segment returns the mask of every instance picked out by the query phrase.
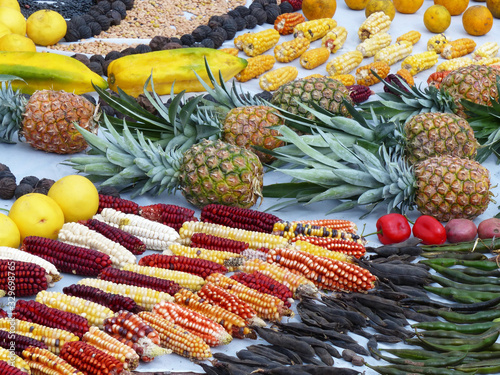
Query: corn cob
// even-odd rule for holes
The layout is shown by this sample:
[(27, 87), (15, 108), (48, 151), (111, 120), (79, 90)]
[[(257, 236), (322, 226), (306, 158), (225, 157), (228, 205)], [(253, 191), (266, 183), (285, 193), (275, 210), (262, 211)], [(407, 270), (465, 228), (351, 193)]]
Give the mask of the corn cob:
[(90, 219), (85, 221), (81, 221), (80, 224), (84, 225), (89, 228), (101, 234), (112, 241), (117, 242), (128, 250), (135, 255), (140, 255), (144, 253), (146, 249), (146, 245), (138, 238), (118, 228), (112, 226), (102, 221), (97, 220), (93, 219)]
[(247, 33), (241, 34), (238, 36), (234, 38), (233, 42), (236, 48), (241, 51), (243, 50), (243, 45), (244, 39), (250, 35), (251, 33), (249, 32)]
[(344, 44), (346, 40), (347, 36), (347, 28), (340, 26), (333, 28), (332, 30), (328, 31), (326, 35), (322, 37), (322, 41), (321, 46), (329, 49), (330, 53), (336, 53)]
[(384, 13), (385, 12), (379, 12), (375, 12), (368, 16), (359, 27), (358, 32), (359, 39), (364, 40), (369, 38), (378, 33), (385, 32), (389, 30), (391, 23), (391, 18)]
[(58, 281), (62, 278), (60, 274), (55, 265), (51, 263), (43, 258), (20, 250), (15, 248), (0, 246), (0, 259), (9, 259), (17, 261), (32, 263), (36, 264), (44, 268), (48, 277), (49, 284), (54, 283)]
[(438, 61), (438, 54), (434, 51), (426, 51), (420, 53), (414, 54), (407, 57), (403, 60), (401, 64), (401, 68), (407, 69), (410, 73), (410, 74), (415, 75), (420, 72), (424, 70), (428, 69), (434, 66)]
[(500, 63), (500, 57), (487, 57), (483, 58), (475, 60), (475, 64), (480, 65), (494, 66)]
[(491, 58), (496, 57), (499, 51), (500, 47), (497, 42), (487, 42), (476, 48), (473, 52), (471, 57), (475, 60), (479, 60), (483, 58)]
[(413, 30), (410, 31), (405, 33), (401, 35), (396, 39), (396, 43), (402, 41), (408, 41), (414, 45), (419, 41), (421, 37), (421, 33), (417, 31)]
[[(384, 82), (391, 83), (391, 84), (396, 86), (401, 90), (409, 93), (409, 89), (405, 79), (401, 78), (399, 75), (390, 73), (384, 80)], [(393, 94), (397, 96), (401, 96), (400, 92), (386, 85), (384, 85), (383, 89), (385, 93), (386, 92)]]
[(293, 294), (290, 288), (266, 275), (258, 271), (256, 271), (249, 273), (241, 272), (237, 272), (229, 277), (249, 287), (257, 290), (260, 292), (272, 295), (277, 298), (281, 299), (286, 307), (291, 307), (291, 302), (293, 302)]
[(8, 314), (5, 310), (1, 309), (0, 310), (0, 318), (3, 318), (8, 317)]
[(98, 279), (86, 278), (78, 281), (78, 284), (97, 288), (109, 293), (121, 295), (132, 299), (140, 306), (147, 310), (151, 310), (154, 305), (155, 304), (162, 300), (166, 300), (170, 301), (174, 299), (170, 294), (161, 292), (148, 288), (133, 286), (120, 283), (116, 283)]
[(17, 319), (39, 324), (47, 327), (54, 328), (63, 329), (70, 332), (80, 338), (89, 330), (89, 324), (87, 319), (74, 313), (65, 311), (55, 308), (49, 307), (39, 302), (32, 300), (27, 301), (23, 300), (18, 300), (12, 312), (12, 317)]
[(325, 78), (325, 75), (317, 73), (313, 73), (313, 74), (308, 75), (303, 78), (305, 80), (312, 78)]
[(251, 33), (244, 38), (242, 44), (242, 49), (246, 55), (252, 57), (260, 55), (274, 47), (278, 42), (280, 38), (279, 32), (274, 29), (266, 29), (258, 32)]
[(8, 363), (9, 365), (14, 367), (22, 371), (23, 374), (31, 374), (30, 368), (28, 364), (24, 359), (8, 350), (9, 349), (0, 348), (0, 361), (3, 361)]
[(339, 56), (334, 58), (327, 63), (326, 68), (327, 73), (332, 76), (342, 74), (348, 74), (360, 64), (363, 60), (363, 56), (361, 52), (357, 50), (347, 52)]
[(10, 365), (7, 361), (3, 360), (0, 360), (0, 373), (6, 375), (23, 375), (27, 374), (24, 372), (20, 369), (16, 367)]
[(119, 375), (124, 373), (124, 368), (123, 363), (106, 353), (83, 341), (77, 341), (75, 342), (69, 342), (64, 345), (61, 350), (60, 357), (74, 367), (86, 374), (90, 375), (113, 374)]
[(415, 82), (414, 83), (414, 79), (410, 72), (406, 69), (402, 68), (404, 69), (399, 69), (396, 73), (396, 75), (404, 79), (409, 86), (414, 86)]
[(177, 230), (181, 227), (183, 222), (188, 221), (193, 221), (197, 220), (195, 217), (195, 212), (194, 210), (176, 205), (170, 204), (159, 203), (146, 206), (140, 206), (140, 216), (150, 220), (164, 224)]
[(350, 263), (354, 263), (353, 262), (352, 258), (348, 255), (344, 253), (337, 251), (333, 250), (329, 250), (321, 246), (307, 241), (298, 240), (294, 241), (290, 247), (292, 249), (300, 250), (317, 256), (333, 259), (339, 261)]
[(476, 48), (476, 43), (473, 39), (469, 38), (462, 38), (455, 40), (448, 43), (444, 46), (441, 52), (441, 56), (446, 59), (452, 59), (464, 56), (472, 52)]
[(345, 86), (349, 86), (355, 84), (355, 77), (351, 74), (338, 74), (340, 75), (329, 76), (328, 78), (334, 79), (339, 81), (340, 82)]
[[(333, 238), (340, 238), (364, 244), (367, 241), (362, 237), (353, 232), (349, 232), (339, 229), (335, 229), (328, 227), (311, 224), (296, 222), (291, 222), (283, 221), (275, 224), (273, 228), (273, 234), (283, 237), (287, 239), (291, 239), (299, 235), (303, 235)], [(275, 247), (279, 247), (278, 243)]]
[(298, 76), (298, 69), (293, 66), (284, 66), (279, 68), (272, 70), (260, 76), (259, 81), (259, 85), (262, 90), (271, 91), (277, 90), (282, 85), (292, 81)]
[(254, 320), (257, 315), (257, 313), (249, 304), (227, 290), (208, 281), (201, 290), (197, 292), (197, 295), (203, 299), (203, 300), (227, 310), (237, 315), (243, 319), (250, 321), (254, 324)]
[(182, 289), (174, 295), (175, 302), (182, 306), (185, 306), (197, 312), (222, 325), (226, 330), (230, 334), (234, 337), (241, 338), (256, 338), (255, 332), (247, 326), (247, 322), (237, 315), (225, 309), (205, 301), (196, 294), (186, 289)]
[(143, 275), (135, 272), (120, 270), (112, 267), (108, 267), (100, 272), (98, 278), (102, 280), (129, 285), (140, 287), (148, 288), (172, 295), (176, 293), (180, 288), (179, 284), (173, 281), (150, 276)]
[(148, 266), (171, 270), (184, 272), (202, 277), (203, 278), (214, 272), (226, 273), (228, 272), (227, 268), (220, 264), (210, 261), (182, 256), (172, 256), (161, 254), (151, 254), (140, 259), (138, 264), (142, 266)]
[(275, 235), (267, 233), (263, 233), (228, 227), (226, 226), (217, 224), (200, 222), (186, 222), (180, 230), (179, 232), (181, 240), (188, 239), (194, 233), (204, 233), (227, 238), (248, 243), (250, 248), (254, 249), (258, 249), (263, 247), (270, 248), (281, 246), (286, 246), (288, 240), (279, 235)]
[(320, 226), (332, 229), (340, 230), (349, 232), (356, 233), (358, 229), (356, 223), (352, 221), (348, 220), (340, 219), (322, 219), (318, 220), (295, 220), (290, 222), (293, 224), (295, 223), (300, 224), (305, 224), (309, 225)]
[(174, 302), (161, 301), (154, 307), (152, 312), (160, 317), (173, 323), (199, 337), (202, 338), (205, 343), (212, 347), (229, 344), (233, 338), (223, 327), (223, 326), (209, 319), (205, 316), (178, 304)]
[(210, 348), (208, 344), (204, 342), (202, 338), (194, 334), (172, 322), (161, 317), (160, 315), (149, 312), (142, 312), (138, 315), (147, 322), (159, 333), (161, 341), (161, 346), (165, 347), (171, 350), (175, 353), (184, 357), (194, 360), (203, 360), (212, 356)]
[(381, 80), (372, 73), (375, 72), (382, 80), (389, 74), (390, 70), (390, 66), (384, 61), (377, 61), (357, 68), (356, 73), (356, 78), (357, 84), (368, 86), (370, 86), (379, 82)]
[(43, 342), (39, 340), (26, 336), (21, 335), (14, 332), (10, 332), (5, 330), (0, 330), (0, 347), (5, 349), (10, 350), (17, 355), (21, 357), (23, 350), (31, 346), (40, 348), (44, 349), (48, 349), (47, 345)]
[(66, 330), (56, 328), (52, 328), (35, 323), (25, 321), (13, 318), (4, 318), (0, 320), (0, 330), (4, 330), (9, 332), (14, 328), (16, 333), (19, 335), (23, 335), (42, 342), (46, 345), (49, 350), (55, 354), (59, 354), (61, 348), (66, 342), (79, 340), (79, 337)]
[(278, 31), (282, 35), (289, 35), (293, 33), (295, 26), (301, 23), (306, 21), (304, 16), (299, 13), (283, 13), (277, 17), (274, 23), (274, 29)]
[(213, 250), (218, 250), (232, 252), (238, 254), (240, 254), (249, 247), (247, 243), (243, 242), (215, 236), (202, 233), (195, 233), (191, 236), (190, 243), (190, 247), (198, 247)]
[(372, 57), (378, 52), (382, 49), (390, 45), (392, 40), (391, 35), (386, 32), (380, 32), (366, 39), (356, 46), (356, 50), (360, 51), (364, 57)]
[(277, 61), (285, 63), (290, 62), (300, 57), (310, 46), (310, 42), (307, 38), (299, 37), (293, 39), (289, 41), (286, 41), (281, 44), (277, 45), (274, 49), (274, 56)]
[(135, 370), (139, 364), (139, 356), (133, 349), (96, 327), (91, 327), (89, 331), (82, 338), (83, 341), (110, 355), (123, 363), (124, 369), (131, 370)]
[(471, 58), (467, 57), (458, 57), (445, 61), (441, 63), (436, 66), (436, 72), (443, 71), (448, 71), (455, 70), (462, 67), (468, 66), (474, 64), (474, 62)]
[(225, 52), (233, 56), (238, 56), (239, 52), (239, 49), (235, 48), (221, 48), (220, 51)]
[(58, 237), (59, 241), (75, 246), (96, 250), (108, 255), (110, 258), (113, 266), (120, 268), (129, 263), (136, 263), (136, 258), (132, 253), (124, 247), (118, 243), (109, 239), (100, 233), (91, 229), (84, 225), (74, 222), (66, 222), (58, 232)]
[(63, 293), (69, 296), (79, 297), (84, 299), (104, 306), (116, 313), (117, 312), (123, 310), (137, 313), (144, 310), (144, 308), (140, 306), (131, 298), (117, 294), (108, 293), (100, 289), (84, 285), (72, 284), (63, 288)]
[(60, 272), (89, 276), (95, 276), (103, 269), (112, 265), (110, 257), (105, 254), (95, 250), (75, 246), (63, 243), (59, 241), (35, 236), (29, 236), (24, 238), (23, 242), (21, 246), (21, 250), (40, 257), (55, 265)]
[(142, 346), (136, 343), (131, 340), (121, 336), (117, 333), (106, 333), (111, 337), (133, 350), (139, 356), (141, 361), (145, 362), (149, 362), (153, 361), (155, 357), (162, 355), (169, 354), (172, 352), (165, 348), (161, 348), (159, 345), (151, 344), (154, 349), (153, 354), (149, 355), (150, 353), (146, 352)]
[(427, 50), (437, 52), (435, 53), (440, 54), (449, 41), (445, 35), (441, 33), (434, 36), (429, 39), (427, 43)]
[(206, 260), (214, 262), (219, 264), (224, 265), (226, 260), (234, 258), (241, 258), (242, 256), (238, 254), (231, 252), (226, 251), (212, 250), (201, 248), (190, 247), (175, 243), (169, 246), (169, 249), (164, 252), (164, 254), (169, 255), (174, 255), (187, 257)]
[(350, 96), (354, 103), (361, 103), (367, 100), (370, 96), (374, 94), (374, 92), (367, 86), (352, 84), (345, 87), (349, 90), (348, 91)]
[(439, 88), (442, 81), (451, 71), (440, 70), (430, 74), (427, 80), (427, 84), (430, 86), (434, 86), (437, 88)]
[(29, 347), (22, 352), (22, 356), (31, 369), (32, 375), (85, 375), (85, 374), (76, 369), (63, 359), (51, 352), (47, 350), (34, 347)]
[(0, 259), (0, 289), (4, 291), (9, 292), (9, 296), (23, 297), (32, 296), (42, 290), (46, 290), (48, 287), (48, 283), (46, 271), (44, 268), (36, 264), (14, 260)]
[(410, 55), (412, 52), (413, 45), (407, 41), (401, 41), (386, 47), (378, 51), (374, 56), (374, 61), (385, 61), (388, 65), (392, 65)]
[(272, 249), (268, 254), (267, 261), (271, 263), (276, 263), (288, 268), (298, 271), (322, 289), (341, 291), (364, 292), (373, 288), (376, 277), (372, 275), (369, 271), (356, 265), (314, 255), (299, 250), (285, 249)]
[(97, 212), (99, 213), (105, 208), (111, 208), (115, 210), (120, 211), (125, 213), (139, 215), (140, 211), (140, 206), (136, 203), (132, 201), (117, 197), (107, 195), (99, 194), (99, 207)]
[(304, 241), (314, 245), (323, 247), (329, 251), (341, 252), (349, 256), (352, 256), (356, 258), (360, 258), (365, 255), (366, 249), (364, 245), (350, 240), (346, 240), (339, 238), (331, 238), (312, 236), (307, 236), (301, 235), (291, 239), (292, 244), (299, 242), (304, 246)]
[(300, 57), (300, 65), (305, 69), (311, 70), (323, 64), (327, 61), (330, 56), (330, 52), (328, 48), (324, 47), (320, 47), (305, 51)]
[(205, 283), (205, 281), (202, 277), (184, 272), (160, 268), (158, 267), (150, 267), (132, 264), (124, 266), (123, 270), (132, 272), (161, 279), (175, 281), (180, 287), (189, 289), (195, 291), (199, 290)]
[(235, 76), (235, 79), (240, 82), (246, 82), (250, 80), (258, 77), (268, 71), (272, 69), (276, 61), (275, 57), (270, 55), (258, 55), (260, 56), (251, 57), (247, 59), (247, 66)]
[(295, 38), (300, 37), (304, 37), (310, 40), (311, 42), (319, 39), (326, 35), (329, 30), (331, 30), (337, 26), (337, 22), (330, 18), (324, 18), (308, 21), (306, 21), (296, 25), (293, 32)]

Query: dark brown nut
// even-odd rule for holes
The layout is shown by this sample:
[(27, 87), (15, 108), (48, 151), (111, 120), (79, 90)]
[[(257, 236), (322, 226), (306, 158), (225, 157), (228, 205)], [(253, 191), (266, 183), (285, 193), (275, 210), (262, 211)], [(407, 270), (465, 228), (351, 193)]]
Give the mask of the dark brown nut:
[(14, 193), (17, 185), (16, 184), (16, 180), (8, 177), (5, 177), (0, 179), (0, 198), (3, 199), (11, 199), (14, 197)]
[(28, 194), (34, 192), (34, 187), (26, 183), (20, 183), (16, 188), (14, 194), (15, 198), (17, 199), (26, 194)]

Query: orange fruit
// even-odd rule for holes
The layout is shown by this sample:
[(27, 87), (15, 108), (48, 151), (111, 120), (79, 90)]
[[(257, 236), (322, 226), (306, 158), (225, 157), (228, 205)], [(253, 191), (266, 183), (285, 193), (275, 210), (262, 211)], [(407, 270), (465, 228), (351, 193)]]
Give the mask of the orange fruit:
[(18, 11), (12, 8), (0, 6), (0, 22), (6, 26), (10, 29), (12, 33), (15, 33), (24, 36), (26, 35), (26, 21), (23, 15)]
[(492, 14), (494, 18), (500, 18), (500, 0), (486, 0), (486, 5)]
[(302, 5), (302, 10), (303, 14), (307, 20), (312, 20), (324, 18), (331, 18), (335, 15), (337, 5), (335, 0), (303, 0)]
[(44, 46), (54, 45), (65, 36), (67, 29), (67, 24), (62, 15), (57, 12), (52, 10), (42, 9), (31, 14), (26, 21), (26, 30), (28, 37), (32, 39), (37, 45)]
[(425, 11), (423, 20), (425, 26), (430, 32), (435, 33), (441, 33), (445, 31), (449, 27), (451, 23), (451, 17), (450, 13), (447, 8), (442, 5), (432, 5)]
[(369, 1), (365, 9), (365, 15), (367, 18), (373, 13), (380, 11), (384, 12), (385, 14), (389, 16), (391, 20), (393, 20), (395, 16), (395, 12), (396, 12), (394, 4), (392, 0), (369, 0)]
[(24, 36), (17, 34), (12, 33), (4, 35), (0, 39), (0, 51), (11, 51), (16, 52), (23, 51), (32, 52), (36, 52), (36, 47), (34, 42), (30, 39)]
[(344, 0), (346, 5), (351, 9), (354, 10), (360, 10), (365, 9), (369, 0)]
[(463, 13), (467, 8), (469, 4), (469, 0), (434, 0), (434, 4), (437, 5), (442, 5), (447, 8), (450, 13), (451, 16), (459, 15)]
[(485, 6), (481, 5), (470, 6), (463, 14), (462, 17), (462, 23), (465, 30), (468, 34), (475, 36), (479, 36), (487, 34), (491, 30), (493, 23), (493, 16), (489, 9)]
[(395, 7), (398, 12), (405, 14), (413, 14), (417, 12), (421, 7), (423, 4), (424, 0), (393, 0), (394, 4)]

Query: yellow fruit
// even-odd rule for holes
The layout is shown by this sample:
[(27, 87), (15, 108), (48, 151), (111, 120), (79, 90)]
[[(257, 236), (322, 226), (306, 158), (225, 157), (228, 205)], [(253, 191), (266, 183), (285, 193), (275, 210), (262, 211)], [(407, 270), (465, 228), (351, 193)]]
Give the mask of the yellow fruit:
[(87, 220), (97, 213), (99, 202), (99, 197), (98, 190), (90, 180), (83, 176), (79, 175), (68, 175), (56, 181), (50, 189), (47, 195), (55, 201), (61, 208), (64, 214), (64, 218), (66, 222), (75, 222), (81, 220)]
[(18, 228), (15, 222), (10, 218), (6, 215), (0, 213), (0, 246), (12, 247), (13, 248), (18, 248), (21, 240), (21, 236)]
[(424, 0), (393, 0), (394, 4), (395, 7), (398, 12), (405, 14), (413, 14), (417, 12), (421, 7), (423, 4)]
[(360, 10), (365, 9), (369, 0), (344, 0), (346, 4), (350, 9), (355, 10)]
[(14, 9), (20, 12), (20, 6), (18, 1), (16, 0), (0, 0), (0, 7), (6, 7)]
[(302, 5), (302, 10), (303, 14), (307, 20), (311, 20), (325, 18), (332, 18), (336, 11), (336, 0), (303, 0)]
[(391, 20), (393, 20), (395, 16), (395, 12), (396, 12), (394, 4), (391, 0), (369, 0), (369, 1), (365, 9), (365, 16), (368, 17), (373, 13), (380, 11), (384, 12), (385, 14), (389, 16)]
[(37, 236), (54, 239), (57, 239), (58, 233), (64, 223), (64, 215), (58, 204), (51, 198), (43, 194), (35, 193), (31, 193), (22, 196), (15, 201), (9, 212), (9, 218), (13, 220), (19, 229), (21, 236), (21, 241), (28, 236)]
[(451, 16), (459, 15), (463, 13), (467, 8), (469, 4), (469, 0), (434, 0), (434, 4), (437, 5), (442, 5), (446, 7), (450, 13)]
[(32, 52), (36, 52), (36, 46), (32, 40), (24, 36), (18, 35), (20, 34), (11, 33), (5, 35), (0, 38), (0, 51), (22, 52), (23, 51)]
[(486, 6), (480, 5), (475, 5), (477, 6), (472, 6), (467, 9), (462, 16), (462, 23), (465, 30), (468, 34), (475, 36), (479, 36), (487, 34), (491, 30), (493, 23), (493, 18), (492, 14)]
[(430, 32), (435, 33), (441, 33), (445, 31), (449, 27), (451, 23), (451, 16), (447, 8), (442, 5), (432, 5), (425, 11), (424, 16), (424, 25)]
[(18, 34), (22, 36), (26, 36), (26, 21), (24, 17), (20, 12), (8, 7), (0, 6), (0, 22), (6, 26), (10, 29), (12, 33)]
[(54, 45), (65, 36), (67, 29), (67, 24), (62, 15), (55, 11), (44, 9), (31, 14), (28, 18), (26, 24), (26, 30), (28, 37), (34, 41), (37, 45), (44, 46)]
[(4, 36), (5, 35), (10, 34), (12, 33), (10, 29), (6, 26), (4, 24), (0, 23), (0, 38)]
[(494, 18), (500, 18), (500, 0), (486, 0), (486, 5), (492, 14)]

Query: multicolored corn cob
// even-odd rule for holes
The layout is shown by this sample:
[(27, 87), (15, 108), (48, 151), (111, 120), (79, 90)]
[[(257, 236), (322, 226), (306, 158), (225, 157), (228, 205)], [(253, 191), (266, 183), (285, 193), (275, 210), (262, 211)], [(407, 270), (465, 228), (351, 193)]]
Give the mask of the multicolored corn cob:
[(379, 11), (380, 12), (375, 12), (368, 16), (359, 27), (358, 32), (359, 39), (364, 40), (368, 39), (374, 35), (382, 32), (386, 32), (389, 30), (391, 23), (390, 17), (383, 12)]
[(427, 50), (429, 51), (433, 51), (439, 54), (441, 53), (443, 49), (449, 41), (447, 37), (443, 34), (442, 33), (433, 36), (428, 40), (427, 45)]
[(337, 238), (320, 237), (314, 236), (308, 236), (300, 235), (291, 239), (291, 242), (295, 244), (299, 243), (299, 246), (305, 242), (318, 246), (322, 247), (330, 251), (340, 252), (345, 254), (356, 258), (360, 258), (365, 255), (366, 251), (365, 245), (354, 241)]
[(260, 55), (274, 47), (278, 42), (280, 38), (280, 35), (278, 31), (274, 29), (267, 29), (257, 32), (251, 33), (244, 38), (242, 44), (242, 49), (246, 55), (252, 57)]
[(0, 348), (0, 361), (3, 361), (8, 363), (9, 365), (14, 367), (20, 370), (24, 375), (29, 374), (27, 375), (31, 374), (30, 368), (28, 364), (24, 359), (8, 350), (9, 349)]
[(434, 66), (438, 61), (438, 54), (434, 51), (424, 51), (426, 52), (417, 53), (409, 56), (404, 59), (401, 64), (401, 68), (407, 69), (412, 75), (418, 74), (417, 73), (430, 68)]
[(113, 374), (119, 375), (124, 373), (124, 367), (122, 362), (108, 354), (85, 342), (81, 341), (74, 342), (69, 342), (64, 345), (61, 350), (60, 357), (74, 367), (86, 374), (90, 375)]
[(363, 55), (363, 57), (372, 57), (378, 52), (384, 48), (390, 45), (392, 40), (392, 36), (386, 32), (380, 32), (364, 40), (359, 44), (357, 45), (356, 50), (360, 51)]
[(228, 271), (226, 267), (218, 263), (206, 260), (181, 256), (175, 256), (160, 254), (153, 254), (144, 256), (140, 259), (138, 264), (141, 266), (146, 266), (184, 272), (204, 278), (214, 272), (227, 273)]
[(239, 254), (248, 249), (249, 245), (245, 242), (233, 240), (227, 238), (215, 236), (203, 233), (194, 233), (190, 239), (190, 247), (198, 247), (213, 250), (227, 251)]
[(232, 270), (227, 266), (226, 261), (233, 258), (241, 258), (242, 255), (232, 252), (215, 250), (211, 250), (202, 248), (190, 247), (175, 243), (169, 246), (169, 249), (164, 252), (165, 255), (175, 255), (180, 256), (211, 261), (225, 266), (230, 271)]
[(311, 49), (304, 52), (300, 57), (300, 65), (305, 69), (311, 70), (327, 62), (330, 56), (330, 50), (325, 47), (319, 47), (317, 48)]
[(276, 58), (273, 56), (264, 54), (258, 56), (247, 58), (247, 66), (235, 76), (235, 79), (240, 82), (246, 82), (250, 80), (258, 77), (265, 73), (273, 68), (276, 61)]
[(473, 39), (469, 38), (459, 38), (461, 39), (454, 40), (446, 44), (443, 48), (441, 52), (441, 57), (448, 59), (453, 59), (458, 57), (462, 57), (472, 52), (476, 48), (476, 43)]
[(279, 15), (276, 19), (274, 23), (274, 29), (278, 31), (282, 35), (288, 35), (292, 34), (295, 26), (301, 23), (306, 21), (304, 16), (300, 13), (293, 12), (295, 13), (286, 13)]
[(0, 259), (0, 289), (18, 297), (23, 297), (36, 295), (40, 291), (48, 289), (48, 282), (45, 268), (33, 263), (29, 263), (15, 260)]
[(430, 74), (427, 80), (427, 84), (430, 86), (432, 85), (436, 87), (437, 88), (439, 88), (442, 81), (451, 71), (441, 70)]
[(58, 281), (62, 278), (62, 277), (57, 269), (54, 264), (51, 263), (43, 258), (26, 252), (19, 249), (15, 248), (0, 246), (0, 259), (8, 259), (36, 264), (44, 268), (46, 272), (49, 277), (48, 279), (49, 285)]
[(6, 375), (26, 375), (26, 372), (25, 372), (18, 368), (10, 365), (7, 361), (3, 360), (0, 360), (0, 373)]
[(295, 38), (289, 41), (286, 41), (281, 44), (277, 45), (274, 49), (274, 55), (275, 59), (279, 62), (285, 63), (290, 62), (298, 58), (307, 51), (310, 45), (310, 39), (298, 37), (300, 38)]
[(140, 213), (140, 205), (132, 201), (121, 198), (105, 195), (99, 194), (99, 207), (97, 212), (99, 213), (105, 208), (111, 208), (125, 213), (139, 215)]
[(43, 342), (39, 340), (26, 336), (18, 334), (14, 332), (10, 332), (6, 330), (0, 330), (0, 347), (5, 349), (10, 350), (17, 355), (21, 357), (23, 350), (31, 346), (40, 348), (44, 349), (48, 349), (47, 345)]
[(191, 209), (171, 204), (158, 203), (152, 205), (144, 206), (140, 206), (140, 216), (144, 217), (144, 218), (164, 224), (177, 230), (181, 227), (183, 222), (188, 221), (193, 221), (197, 220), (195, 216), (195, 211)]
[[(345, 231), (341, 229), (335, 229), (328, 227), (311, 224), (305, 224), (298, 222), (291, 222), (283, 221), (275, 224), (273, 228), (273, 233), (288, 240), (301, 235), (332, 238), (337, 238), (354, 241), (362, 244), (366, 244), (366, 239), (356, 233)], [(286, 243), (285, 245), (280, 247), (286, 247)], [(281, 246), (273, 246), (277, 248)]]
[[(349, 90), (348, 91), (350, 96), (354, 103), (361, 103), (367, 100), (370, 96), (374, 94), (373, 89), (372, 91), (370, 87), (362, 85), (352, 84), (354, 85), (349, 85), (345, 87)], [(354, 80), (356, 79), (353, 76)]]
[(294, 66), (284, 66), (279, 68), (272, 70), (260, 76), (259, 81), (259, 85), (262, 90), (271, 91), (277, 90), (281, 86), (296, 79), (298, 75), (298, 69)]
[(300, 224), (304, 224), (324, 227), (332, 229), (345, 231), (347, 232), (356, 233), (358, 229), (356, 223), (352, 221), (343, 219), (321, 219), (317, 220), (295, 220), (290, 222), (293, 224), (295, 223)]
[(297, 240), (292, 243), (290, 247), (292, 249), (300, 250), (317, 256), (324, 257), (344, 262), (353, 263), (352, 258), (345, 253), (337, 251), (327, 249), (319, 245), (317, 245), (307, 241)]
[(329, 49), (331, 53), (336, 53), (344, 44), (346, 40), (347, 36), (347, 29), (342, 26), (338, 26), (328, 31), (326, 35), (322, 37), (322, 41), (321, 43), (322, 47), (325, 47)]
[(332, 76), (342, 74), (348, 74), (358, 66), (363, 60), (363, 56), (361, 52), (357, 50), (353, 50), (345, 53), (332, 59), (327, 63), (326, 68), (327, 73)]
[(86, 375), (75, 368), (62, 358), (47, 350), (34, 347), (29, 347), (23, 351), (22, 356), (31, 369), (31, 374), (34, 375)]
[(322, 19), (317, 19), (303, 22), (296, 25), (294, 29), (293, 34), (295, 38), (300, 37), (304, 37), (310, 40), (311, 42), (320, 39), (325, 36), (328, 31), (331, 30), (337, 26), (337, 22), (331, 18), (320, 18)]
[(412, 45), (414, 45), (419, 41), (421, 37), (421, 33), (415, 30), (411, 30), (411, 31), (405, 33), (401, 35), (396, 39), (396, 43), (402, 41), (408, 41), (412, 43)]
[[(384, 61), (378, 61), (359, 67), (356, 71), (356, 76), (357, 84), (365, 85), (366, 86), (370, 86), (380, 82), (380, 79), (384, 79), (389, 74), (390, 70), (390, 66)], [(375, 72), (380, 78), (379, 78), (372, 73)]]

